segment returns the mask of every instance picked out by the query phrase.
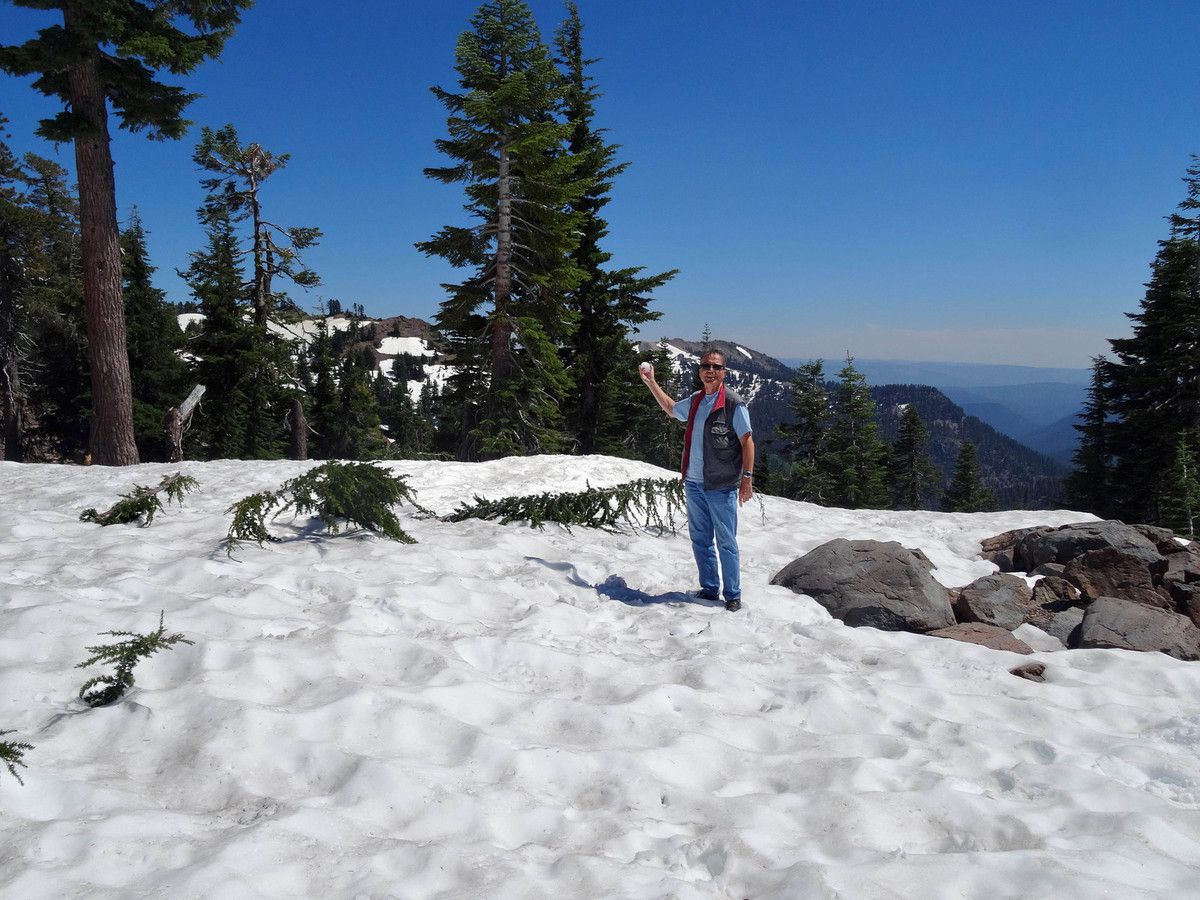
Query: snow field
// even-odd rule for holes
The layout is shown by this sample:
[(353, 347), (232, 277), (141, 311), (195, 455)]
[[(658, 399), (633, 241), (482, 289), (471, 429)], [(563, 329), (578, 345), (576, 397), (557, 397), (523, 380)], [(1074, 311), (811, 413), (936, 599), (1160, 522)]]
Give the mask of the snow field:
[[(1049, 681), (1035, 685), (1006, 672), (1025, 657), (932, 638), (843, 627), (812, 601), (767, 583), (785, 563), (833, 537), (889, 539), (926, 551), (945, 585), (963, 584), (993, 569), (976, 557), (979, 539), (1009, 528), (1086, 519), (1072, 512), (1015, 512), (974, 515), (830, 510), (773, 498), (742, 508), (744, 610), (736, 614), (685, 597), (696, 581), (686, 530), (668, 537), (422, 519), (400, 506), (402, 526), (420, 542), (408, 547), (355, 532), (330, 537), (301, 519), (277, 524), (282, 543), (224, 554), (229, 504), (254, 491), (275, 487), (313, 463), (224, 461), (107, 469), (0, 464), (0, 726), (31, 742), (24, 787), (0, 773), (0, 894), (25, 897), (857, 897), (1177, 897), (1193, 891), (1200, 858), (1200, 668), (1162, 655), (1095, 650), (1040, 653)], [(423, 504), (443, 514), (475, 494), (487, 497), (599, 487), (671, 472), (607, 457), (537, 457), (480, 464), (396, 462)], [(133, 691), (113, 707), (87, 710), (74, 694), (93, 670), (72, 669), (105, 629), (152, 630), (163, 608), (167, 627), (194, 640), (142, 662)], [(78, 523), (78, 512), (175, 470), (196, 476), (201, 488), (144, 529)]]

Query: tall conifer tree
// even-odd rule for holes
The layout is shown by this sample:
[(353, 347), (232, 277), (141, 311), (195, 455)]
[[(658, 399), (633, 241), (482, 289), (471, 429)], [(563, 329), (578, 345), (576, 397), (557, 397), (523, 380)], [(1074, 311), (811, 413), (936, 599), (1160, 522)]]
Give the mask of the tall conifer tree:
[(569, 295), (570, 306), (576, 318), (576, 329), (563, 349), (575, 386), (568, 408), (568, 421), (580, 453), (622, 454), (628, 452), (624, 435), (635, 406), (645, 406), (644, 390), (637, 372), (638, 356), (629, 332), (661, 315), (649, 309), (649, 294), (674, 277), (678, 270), (642, 276), (642, 267), (608, 269), (612, 254), (600, 248), (609, 228), (601, 212), (609, 202), (614, 179), (624, 172), (630, 163), (614, 161), (620, 146), (605, 140), (605, 130), (594, 127), (595, 101), (600, 96), (587, 69), (598, 60), (584, 58), (581, 21), (576, 3), (566, 0), (568, 16), (556, 35), (556, 47), (566, 78), (566, 118), (571, 130), (567, 148), (574, 163), (574, 177), (584, 191), (573, 205), (579, 217), (579, 242), (571, 256), (585, 277)]
[(435, 318), (457, 366), (446, 400), (458, 415), (457, 454), (459, 458), (556, 451), (564, 448), (563, 400), (571, 385), (558, 351), (570, 335), (575, 321), (565, 299), (583, 277), (570, 255), (578, 240), (576, 215), (569, 208), (581, 192), (573, 180), (574, 162), (562, 149), (570, 128), (561, 121), (565, 85), (526, 5), (520, 0), (486, 0), (471, 19), (471, 29), (459, 37), (455, 53), (460, 92), (432, 88), (448, 111), (449, 137), (435, 142), (439, 151), (452, 159), (452, 165), (426, 168), (425, 175), (446, 183), (463, 183), (467, 197), (466, 210), (477, 224), (445, 227), (429, 240), (416, 245), (423, 253), (440, 256), (472, 273), (461, 283), (444, 285), (449, 294)]
[(85, 318), (78, 200), (68, 186), (66, 169), (54, 162), (31, 153), (23, 157), (26, 206), (33, 219), (33, 242), (27, 259), (25, 300), (28, 313), (30, 351), (24, 388), (32, 411), (33, 433), (26, 433), (27, 445), (38, 459), (84, 459), (87, 450), (92, 403)]
[(888, 468), (888, 477), (893, 509), (914, 510), (924, 508), (925, 502), (940, 480), (939, 474), (927, 452), (928, 430), (920, 416), (915, 404), (909, 402), (903, 411), (896, 440), (891, 449)]
[(206, 250), (192, 253), (189, 268), (181, 274), (188, 282), (204, 316), (200, 332), (189, 340), (188, 349), (196, 360), (195, 379), (206, 386), (205, 402), (197, 421), (203, 455), (209, 458), (239, 458), (244, 455), (249, 414), (248, 386), (252, 361), (252, 341), (249, 329), (242, 319), (242, 312), (246, 305), (244, 275), (240, 266), (236, 234), (227, 212), (202, 213), (207, 236)]
[(1200, 429), (1200, 305), (1200, 157), (1195, 157), (1184, 179), (1187, 195), (1171, 218), (1169, 238), (1160, 242), (1140, 311), (1128, 316), (1134, 322), (1132, 337), (1109, 341), (1117, 358), (1107, 366), (1111, 421), (1109, 448), (1116, 459), (1112, 471), (1112, 493), (1116, 514), (1129, 521), (1157, 521), (1161, 515), (1157, 502), (1162, 474), (1172, 467), (1177, 451), (1177, 434)]
[(1107, 361), (1102, 357), (1094, 357), (1091, 383), (1085, 404), (1078, 417), (1080, 421), (1072, 427), (1080, 434), (1073, 456), (1074, 469), (1065, 481), (1068, 502), (1072, 508), (1107, 517), (1112, 509), (1112, 461), (1109, 413), (1109, 397), (1110, 387), (1107, 374)]
[(186, 365), (178, 354), (183, 342), (175, 309), (165, 300), (165, 292), (154, 287), (151, 280), (155, 268), (149, 261), (145, 230), (135, 208), (121, 238), (123, 277), (123, 296), (134, 405), (135, 434), (141, 459), (165, 460), (169, 451), (165, 441), (164, 418), (167, 409), (181, 402), (185, 395)]
[[(118, 114), (122, 126), (132, 131), (148, 129), (152, 138), (180, 138), (187, 125), (181, 114), (194, 95), (155, 80), (156, 70), (165, 69), (176, 75), (189, 72), (207, 57), (215, 57), (252, 0), (175, 0), (169, 3), (128, 0), (12, 0), (18, 6), (61, 11), (64, 23), (46, 28), (24, 44), (0, 47), (0, 68), (16, 76), (37, 75), (34, 88), (63, 102), (67, 109), (41, 123), (38, 134), (51, 140), (74, 143), (80, 198), (86, 314), (92, 381), (94, 462), (109, 465), (126, 465), (138, 462), (133, 425), (132, 398), (121, 291), (121, 271), (114, 178), (109, 133), (109, 102)], [(175, 26), (178, 20), (195, 28), (194, 34)]]
[(875, 406), (866, 379), (853, 365), (853, 358), (847, 357), (846, 364), (838, 374), (839, 384), (836, 390), (833, 413), (820, 465), (830, 484), (830, 504), (850, 508), (885, 508), (888, 504), (885, 461), (887, 449), (879, 437), (875, 416)]
[(829, 503), (831, 484), (824, 460), (828, 428), (831, 420), (831, 402), (826, 386), (822, 360), (818, 359), (799, 365), (790, 383), (789, 407), (793, 421), (779, 429), (784, 441), (784, 453), (788, 459), (788, 465), (780, 480), (783, 495), (793, 499), (817, 503)]
[(971, 441), (964, 441), (960, 448), (950, 484), (942, 498), (942, 508), (949, 512), (978, 512), (994, 510), (996, 505), (995, 495), (983, 485), (976, 447)]

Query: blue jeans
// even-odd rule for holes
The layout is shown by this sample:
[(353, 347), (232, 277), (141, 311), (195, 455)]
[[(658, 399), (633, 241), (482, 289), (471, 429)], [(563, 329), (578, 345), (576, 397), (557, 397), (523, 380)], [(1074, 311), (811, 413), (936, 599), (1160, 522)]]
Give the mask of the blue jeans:
[(720, 580), (718, 576), (718, 553), (720, 560), (720, 572), (724, 580), (724, 596), (727, 600), (740, 599), (739, 551), (736, 540), (738, 510), (737, 489), (707, 491), (699, 484), (685, 480), (685, 489), (689, 530), (698, 571), (701, 589), (716, 595), (720, 593)]

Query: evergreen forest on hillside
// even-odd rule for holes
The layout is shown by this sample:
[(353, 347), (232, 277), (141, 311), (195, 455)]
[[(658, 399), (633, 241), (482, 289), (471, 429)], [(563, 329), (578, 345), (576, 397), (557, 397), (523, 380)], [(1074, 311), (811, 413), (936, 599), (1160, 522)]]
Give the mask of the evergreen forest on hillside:
[[(412, 251), (445, 260), (455, 269), (431, 328), (413, 320), (371, 321), (360, 304), (324, 299), (317, 317), (304, 314), (304, 292), (322, 283), (304, 255), (323, 238), (317, 213), (286, 221), (272, 202), (271, 183), (288, 177), (289, 153), (255, 142), (249, 127), (216, 121), (193, 133), (199, 239), (182, 273), (192, 294), (184, 305), (171, 304), (155, 283), (145, 227), (136, 210), (119, 223), (108, 134), (114, 126), (159, 139), (185, 139), (190, 92), (162, 78), (179, 78), (222, 53), (253, 1), (179, 2), (155, 13), (149, 0), (85, 4), (16, 0), (17, 5), (60, 12), (62, 22), (0, 50), (0, 68), (61, 103), (62, 112), (40, 124), (39, 136), (74, 146), (77, 178), (49, 158), (12, 152), (0, 125), (0, 457), (10, 461), (127, 464), (188, 458), (305, 459), (443, 458), (471, 461), (541, 453), (600, 453), (678, 468), (683, 429), (663, 417), (637, 376), (638, 361), (650, 359), (666, 391), (677, 397), (693, 389), (693, 374), (658, 343), (640, 346), (635, 339), (659, 318), (652, 295), (678, 273), (613, 265), (606, 214), (614, 185), (629, 166), (596, 114), (600, 92), (581, 14), (570, 0), (553, 34), (545, 37), (522, 0), (484, 0), (448, 54), (457, 78), (430, 88), (446, 111), (445, 132), (431, 136), (427, 176), (463, 203), (461, 216), (433, 224)], [(1113, 358), (1098, 358), (1065, 497), (1059, 466), (993, 431), (930, 387), (868, 384), (849, 357), (837, 373), (818, 362), (753, 374), (777, 386), (754, 397), (759, 490), (817, 503), (854, 508), (975, 510), (1059, 505), (1192, 532), (1200, 500), (1200, 166), (1187, 170), (1186, 195), (1158, 252), (1131, 338), (1111, 341)], [(431, 356), (379, 354), (387, 337), (420, 337)], [(697, 347), (714, 346), (746, 372), (754, 368), (733, 345), (704, 334)], [(445, 377), (428, 377), (431, 359)]]

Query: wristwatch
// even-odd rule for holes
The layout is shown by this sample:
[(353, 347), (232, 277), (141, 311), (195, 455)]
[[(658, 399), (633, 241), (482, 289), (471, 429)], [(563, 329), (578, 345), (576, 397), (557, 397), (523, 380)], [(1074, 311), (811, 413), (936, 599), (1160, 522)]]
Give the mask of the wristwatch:
[(753, 471), (742, 471), (742, 478), (746, 478), (751, 479), (753, 478)]

